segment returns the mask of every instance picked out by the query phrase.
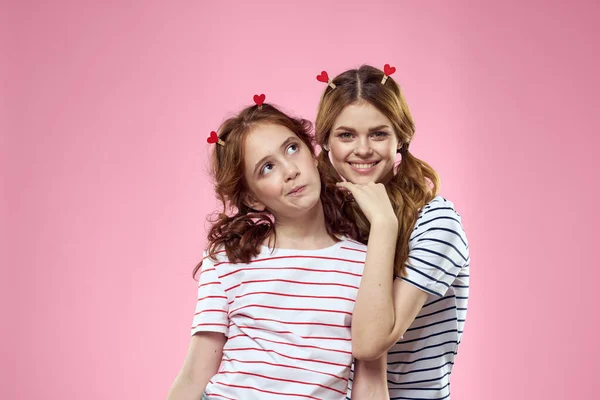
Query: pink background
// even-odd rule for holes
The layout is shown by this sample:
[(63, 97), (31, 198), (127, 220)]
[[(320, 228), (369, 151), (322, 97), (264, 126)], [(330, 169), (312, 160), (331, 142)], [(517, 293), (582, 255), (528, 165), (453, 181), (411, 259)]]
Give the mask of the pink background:
[(163, 399), (185, 356), (197, 287), (190, 274), (205, 244), (205, 217), (215, 206), (206, 172), (206, 136), (228, 115), (251, 103), (253, 93), (266, 93), (268, 101), (313, 120), (323, 85), (314, 78), (323, 68), (333, 75), (363, 63), (395, 65), (418, 128), (412, 151), (433, 165), (443, 178), (442, 194), (454, 201), (463, 218), (472, 254), (471, 296), (465, 334), (452, 377), (453, 398), (463, 400), (593, 398), (597, 392), (598, 344), (597, 258), (592, 256), (598, 226), (596, 162), (598, 139), (600, 5), (593, 1), (450, 1), (446, 2), (370, 1), (354, 4), (327, 1), (280, 2), (151, 1), (2, 1), (0, 26), (1, 228), (1, 348), (0, 399)]

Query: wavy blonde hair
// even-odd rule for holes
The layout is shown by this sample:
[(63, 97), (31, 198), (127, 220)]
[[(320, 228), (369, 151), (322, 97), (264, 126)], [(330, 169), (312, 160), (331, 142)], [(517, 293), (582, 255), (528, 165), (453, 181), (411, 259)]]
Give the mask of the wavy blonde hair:
[[(399, 230), (394, 263), (394, 276), (402, 276), (405, 271), (405, 264), (408, 258), (409, 240), (420, 210), (437, 195), (439, 184), (439, 177), (430, 165), (411, 154), (408, 149), (415, 132), (415, 126), (409, 108), (398, 84), (390, 77), (382, 84), (383, 71), (368, 65), (364, 65), (359, 68), (346, 71), (332, 79), (337, 88), (327, 87), (321, 98), (315, 125), (315, 140), (322, 148), (326, 145), (335, 121), (344, 108), (349, 105), (364, 102), (371, 104), (390, 120), (400, 145), (398, 152), (402, 154), (402, 159), (389, 181), (384, 182), (388, 194), (399, 223)], [(359, 229), (361, 241), (367, 244), (370, 227), (369, 222), (355, 202), (346, 202), (343, 211), (352, 219)], [(327, 151), (321, 151), (318, 158), (325, 185), (331, 187), (342, 178), (332, 165)]]

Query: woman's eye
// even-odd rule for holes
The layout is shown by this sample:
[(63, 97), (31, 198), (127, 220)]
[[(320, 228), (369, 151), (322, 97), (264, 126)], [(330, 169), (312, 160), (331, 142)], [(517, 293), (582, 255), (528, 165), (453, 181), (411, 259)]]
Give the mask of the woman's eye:
[(343, 132), (338, 135), (338, 137), (341, 139), (350, 139), (352, 138), (352, 134), (348, 132)]
[(384, 138), (388, 136), (388, 132), (378, 131), (372, 133), (373, 137), (378, 138)]
[(272, 170), (273, 166), (274, 165), (270, 163), (266, 163), (261, 170), (260, 174), (263, 175), (267, 174), (268, 173)]

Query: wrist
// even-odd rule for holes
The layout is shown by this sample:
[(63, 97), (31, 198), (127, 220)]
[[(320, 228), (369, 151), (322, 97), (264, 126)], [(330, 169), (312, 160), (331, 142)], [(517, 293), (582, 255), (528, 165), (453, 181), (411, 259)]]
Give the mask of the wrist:
[(396, 217), (388, 217), (383, 216), (375, 218), (371, 221), (371, 231), (377, 231), (379, 232), (384, 231), (387, 233), (397, 235), (398, 233), (398, 221)]

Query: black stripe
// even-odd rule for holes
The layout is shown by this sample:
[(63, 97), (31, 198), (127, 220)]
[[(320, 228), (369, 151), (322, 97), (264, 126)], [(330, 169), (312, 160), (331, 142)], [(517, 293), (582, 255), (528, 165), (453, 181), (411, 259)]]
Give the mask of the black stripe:
[(389, 374), (398, 375), (406, 375), (421, 372), (433, 371), (434, 370), (440, 369), (447, 366), (448, 365), (455, 365), (453, 364), (455, 363), (450, 361), (446, 363), (435, 367), (423, 369), (415, 370), (404, 372), (396, 372), (388, 371), (388, 376)]
[(449, 295), (451, 296), (446, 296), (439, 299), (433, 301), (424, 305), (422, 308), (424, 308), (439, 302), (447, 299), (456, 298), (456, 296), (454, 295)]
[(407, 329), (407, 331), (405, 332), (413, 331), (441, 324), (452, 321), (457, 321), (457, 318), (452, 318), (448, 319), (439, 321), (429, 324), (418, 327), (411, 328)]
[(420, 387), (414, 388), (388, 388), (391, 390), (421, 390), (436, 391), (440, 391), (450, 386), (450, 382), (447, 383), (447, 384), (440, 388), (418, 388)]
[(390, 397), (390, 400), (442, 400), (447, 399), (450, 395), (450, 393), (449, 392), (446, 396), (438, 398), (423, 398), (405, 397)]
[(425, 286), (420, 285), (417, 283), (412, 281), (405, 277), (402, 277), (402, 280), (406, 281), (427, 292), (434, 295), (440, 297), (443, 295), (440, 293), (438, 293), (429, 289), (424, 287)]
[(457, 231), (452, 230), (452, 229), (440, 227), (432, 227), (422, 232), (415, 236), (410, 239), (412, 241), (425, 234), (431, 231), (441, 230), (444, 231), (454, 234), (459, 237), (459, 238), (463, 243), (468, 250), (468, 245), (464, 239), (463, 239), (461, 234)]
[(436, 217), (421, 223), (417, 226), (420, 227), (426, 225), (434, 221), (442, 219), (448, 219), (453, 221), (460, 226), (461, 226), (461, 222), (456, 219), (451, 217), (443, 216), (439, 216), (441, 217)]
[(447, 271), (441, 267), (423, 260), (417, 257), (413, 256), (409, 254), (409, 258), (412, 259), (416, 260), (426, 265), (430, 266), (439, 270), (443, 272), (447, 275), (451, 276), (455, 278), (458, 276), (458, 272), (455, 274), (453, 274)]
[(443, 309), (427, 314), (420, 315), (415, 318), (415, 320), (429, 316), (430, 316), (450, 310), (455, 309), (457, 309), (456, 306), (453, 306)]
[(466, 260), (467, 262), (468, 258), (464, 256), (463, 255), (457, 247), (450, 243), (439, 239), (431, 238), (424, 238), (420, 240), (417, 242), (427, 241), (431, 241), (441, 243), (448, 246), (453, 248), (461, 257), (465, 262)]
[(469, 297), (467, 296), (456, 296), (456, 299), (468, 300)]
[(454, 351), (450, 351), (435, 356), (427, 357), (422, 358), (411, 361), (403, 362), (402, 361), (396, 362), (388, 362), (387, 365), (406, 365), (413, 364), (417, 362), (428, 360), (430, 360), (445, 356), (449, 354), (453, 354), (455, 355), (458, 353)]
[[(388, 356), (391, 354), (412, 354), (425, 350), (437, 347), (443, 346), (449, 344), (453, 344), (458, 345), (459, 343), (458, 341), (452, 340), (448, 341), (437, 344), (426, 346), (419, 349), (411, 350), (396, 351), (392, 352), (388, 352)], [(401, 343), (403, 342), (398, 342)]]
[[(401, 382), (399, 383), (391, 381), (388, 378), (388, 383), (394, 384), (397, 385), (404, 385), (417, 384), (431, 382), (439, 381), (446, 377), (446, 376), (450, 375), (450, 372), (448, 372), (438, 378), (423, 380), (407, 382)], [(405, 390), (413, 390), (413, 388), (405, 388)], [(401, 388), (396, 389), (397, 390)]]
[(416, 250), (427, 252), (436, 255), (441, 258), (443, 258), (447, 260), (452, 263), (455, 267), (460, 268), (464, 267), (463, 266), (463, 265), (456, 264), (451, 258), (444, 254), (429, 249), (423, 248), (418, 247), (420, 248), (415, 247), (410, 251), (418, 251)]
[(462, 333), (462, 331), (458, 331), (455, 329), (451, 330), (443, 331), (437, 333), (422, 337), (421, 337), (414, 339), (408, 340), (404, 340), (400, 343), (404, 344), (406, 343), (410, 343), (422, 340), (428, 339), (432, 337), (441, 335), (449, 333)]
[(456, 214), (456, 211), (451, 207), (439, 207), (437, 208), (433, 208), (422, 213), (423, 215), (433, 211), (442, 210), (451, 210), (455, 212)]
[[(446, 389), (449, 385), (450, 387), (450, 382), (447, 383), (447, 384), (439, 388), (419, 388), (421, 387), (413, 388), (395, 388), (389, 387), (389, 390), (397, 390), (395, 391), (401, 390), (406, 391), (411, 390), (411, 391), (415, 390), (434, 391), (440, 391)], [(450, 374), (448, 373), (437, 379), (422, 381), (416, 381), (412, 383), (423, 383), (427, 382), (440, 380)], [(388, 380), (388, 383), (395, 384), (397, 383), (395, 383)], [(353, 383), (353, 382), (352, 378), (348, 380)], [(347, 400), (350, 400), (350, 398), (346, 397)], [(427, 399), (423, 399), (426, 400), (430, 400), (428, 397)], [(392, 398), (395, 399), (399, 399), (397, 398)], [(401, 384), (396, 384), (399, 385)]]
[(453, 284), (452, 287), (461, 288), (469, 288), (469, 285), (457, 285)]
[(435, 283), (435, 284), (440, 283), (447, 287), (448, 288), (450, 288), (450, 284), (448, 284), (442, 281), (438, 280), (437, 280), (431, 276), (426, 274), (423, 272), (407, 264), (406, 263), (405, 267), (427, 278)]

